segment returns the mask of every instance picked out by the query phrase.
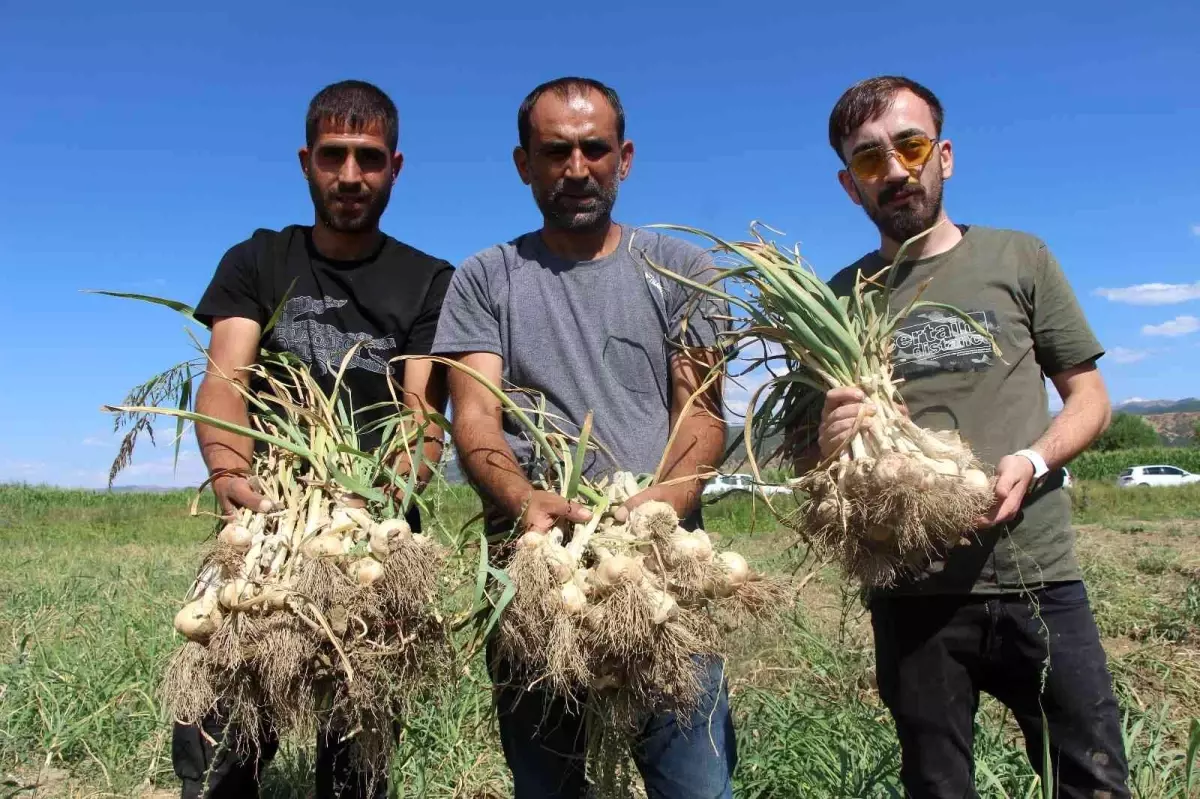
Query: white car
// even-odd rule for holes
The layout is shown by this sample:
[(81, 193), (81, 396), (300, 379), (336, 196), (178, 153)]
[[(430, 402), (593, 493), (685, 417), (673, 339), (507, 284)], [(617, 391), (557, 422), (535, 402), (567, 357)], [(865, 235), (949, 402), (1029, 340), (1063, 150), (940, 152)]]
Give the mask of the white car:
[(1122, 487), (1147, 486), (1166, 486), (1181, 485), (1200, 482), (1200, 475), (1193, 474), (1177, 467), (1166, 465), (1144, 465), (1125, 469), (1118, 478), (1118, 485)]
[(703, 497), (719, 497), (735, 491), (756, 491), (767, 496), (792, 493), (790, 488), (780, 485), (770, 485), (755, 482), (752, 475), (739, 473), (727, 475), (719, 475), (710, 480), (705, 486), (702, 492)]

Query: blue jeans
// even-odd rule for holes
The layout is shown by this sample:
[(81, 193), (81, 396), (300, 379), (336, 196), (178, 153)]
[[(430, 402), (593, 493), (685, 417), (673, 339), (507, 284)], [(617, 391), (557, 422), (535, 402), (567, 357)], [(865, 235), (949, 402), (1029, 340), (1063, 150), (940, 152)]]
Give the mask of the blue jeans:
[[(648, 718), (631, 746), (631, 756), (642, 777), (648, 799), (732, 799), (732, 775), (736, 762), (736, 743), (722, 661), (709, 661), (706, 671), (706, 694), (689, 725), (680, 725), (672, 712)], [(527, 691), (512, 684), (508, 665), (488, 652), (489, 671), (494, 682), (501, 742), (514, 782), (514, 799), (577, 799), (586, 796), (585, 771), (586, 730), (583, 714), (572, 712), (563, 699), (541, 690)]]
[(901, 747), (901, 778), (908, 795), (917, 799), (976, 797), (973, 752), (973, 722), (982, 689), (1010, 708), (1024, 735), (1027, 754), (1036, 773), (1043, 773), (1043, 730), (1048, 730), (1055, 796), (1065, 799), (1119, 799), (1130, 796), (1120, 716), (1100, 639), (1082, 581), (1052, 584), (1026, 593), (995, 596), (908, 596), (876, 597), (871, 603), (880, 696), (894, 718)]

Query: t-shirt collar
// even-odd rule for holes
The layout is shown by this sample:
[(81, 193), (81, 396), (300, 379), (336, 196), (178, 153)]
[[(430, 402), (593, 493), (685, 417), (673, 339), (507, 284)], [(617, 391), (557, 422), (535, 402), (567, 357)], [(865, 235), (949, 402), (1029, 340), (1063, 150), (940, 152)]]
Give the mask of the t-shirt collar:
[(306, 249), (311, 259), (317, 260), (336, 269), (351, 269), (373, 261), (378, 257), (387, 243), (387, 235), (381, 231), (381, 237), (375, 250), (359, 259), (349, 260), (339, 260), (330, 258), (320, 253), (313, 240), (313, 226), (305, 226), (303, 230)]
[[(905, 268), (915, 268), (927, 265), (952, 256), (956, 254), (961, 250), (968, 249), (967, 244), (971, 226), (967, 224), (955, 224), (962, 234), (959, 242), (946, 251), (938, 254), (916, 259), (905, 258), (901, 263)], [(884, 267), (890, 262), (882, 256), (877, 249), (874, 254), (876, 258)]]
[(593, 259), (585, 260), (572, 260), (564, 258), (551, 250), (545, 243), (540, 230), (534, 232), (535, 251), (537, 255), (550, 260), (562, 268), (586, 268), (606, 265), (614, 259), (618, 257), (622, 250), (627, 249), (632, 235), (632, 227), (616, 222), (621, 231), (620, 241), (616, 249), (608, 255)]

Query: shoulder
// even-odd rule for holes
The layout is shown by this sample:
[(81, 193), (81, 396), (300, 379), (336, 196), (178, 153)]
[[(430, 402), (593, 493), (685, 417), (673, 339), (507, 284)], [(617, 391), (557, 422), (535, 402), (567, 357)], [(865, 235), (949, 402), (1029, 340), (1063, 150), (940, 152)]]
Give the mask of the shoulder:
[(704, 248), (678, 237), (657, 230), (635, 227), (631, 232), (629, 247), (634, 255), (642, 254), (654, 261), (657, 266), (681, 273), (690, 273), (712, 265), (711, 254)]
[(464, 275), (464, 279), (483, 279), (493, 283), (500, 279), (507, 279), (508, 272), (526, 262), (535, 261), (537, 257), (535, 233), (525, 233), (510, 240), (486, 247), (468, 256), (458, 265), (457, 272)]
[(1023, 256), (1036, 257), (1047, 251), (1047, 246), (1044, 240), (1033, 234), (1019, 230), (977, 225), (969, 225), (965, 234), (971, 242), (972, 250), (1008, 252)]
[(971, 243), (970, 258), (985, 261), (991, 264), (989, 271), (993, 276), (1007, 274), (1028, 302), (1033, 302), (1034, 289), (1042, 280), (1061, 277), (1058, 264), (1045, 241), (1040, 237), (1024, 231), (1003, 228), (973, 225), (967, 228), (966, 236)]
[(287, 247), (298, 237), (303, 237), (306, 227), (299, 225), (290, 225), (277, 230), (269, 228), (258, 228), (247, 238), (233, 245), (226, 250), (223, 261), (231, 261), (242, 265), (255, 266), (270, 254), (278, 244), (282, 243)]
[(448, 273), (454, 271), (454, 266), (447, 260), (435, 256), (397, 239), (385, 233), (383, 256), (390, 260), (400, 262), (408, 275), (412, 276), (414, 272), (421, 273), (432, 277), (444, 272)]
[(857, 276), (860, 272), (871, 274), (877, 271), (886, 264), (877, 252), (873, 251), (866, 254), (851, 264), (838, 271), (826, 282), (835, 295), (844, 295), (849, 294), (853, 287)]

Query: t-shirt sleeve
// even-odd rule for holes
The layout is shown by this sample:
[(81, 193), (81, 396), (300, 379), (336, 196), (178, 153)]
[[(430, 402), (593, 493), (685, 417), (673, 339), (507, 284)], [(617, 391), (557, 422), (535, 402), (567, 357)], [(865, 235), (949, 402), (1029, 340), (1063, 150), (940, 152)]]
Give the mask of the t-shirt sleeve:
[(425, 295), (422, 306), (408, 336), (404, 355), (426, 355), (430, 354), (435, 342), (441, 312), (448, 288), (454, 274), (453, 267), (446, 263), (435, 274)]
[(455, 270), (445, 293), (432, 352), (437, 355), (470, 352), (489, 352), (502, 355), (499, 320), (491, 294), (487, 271), (481, 256), (472, 256)]
[[(689, 347), (713, 347), (718, 346), (720, 335), (728, 331), (728, 323), (723, 317), (728, 317), (728, 304), (720, 299), (699, 291), (685, 284), (676, 282), (670, 295), (669, 320), (669, 336), (671, 340)], [(708, 251), (697, 248), (688, 248), (689, 258), (676, 268), (681, 275), (693, 282), (707, 285), (712, 283), (719, 273)], [(713, 288), (724, 289), (722, 283), (715, 283)]]
[(211, 329), (215, 318), (228, 317), (249, 318), (264, 326), (270, 317), (257, 288), (256, 271), (257, 267), (252, 242), (248, 240), (229, 249), (222, 258), (194, 313), (198, 321)]
[(1031, 331), (1036, 357), (1046, 375), (1050, 377), (1100, 357), (1105, 353), (1086, 318), (1075, 294), (1056, 259), (1044, 243), (1040, 243), (1035, 264), (1033, 283)]

